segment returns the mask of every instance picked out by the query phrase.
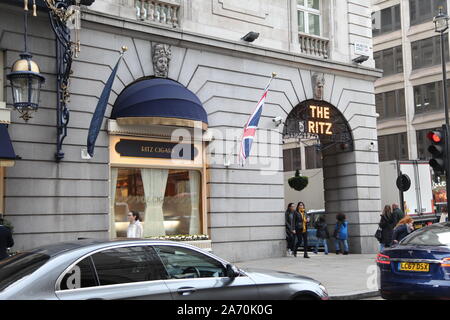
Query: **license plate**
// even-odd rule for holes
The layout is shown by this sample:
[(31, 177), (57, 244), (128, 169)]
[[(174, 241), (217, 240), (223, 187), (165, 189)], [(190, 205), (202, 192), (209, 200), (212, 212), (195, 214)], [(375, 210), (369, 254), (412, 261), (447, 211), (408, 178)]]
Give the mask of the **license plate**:
[(421, 272), (429, 272), (429, 264), (427, 263), (417, 263), (403, 262), (401, 263), (400, 264), (400, 271), (404, 271)]

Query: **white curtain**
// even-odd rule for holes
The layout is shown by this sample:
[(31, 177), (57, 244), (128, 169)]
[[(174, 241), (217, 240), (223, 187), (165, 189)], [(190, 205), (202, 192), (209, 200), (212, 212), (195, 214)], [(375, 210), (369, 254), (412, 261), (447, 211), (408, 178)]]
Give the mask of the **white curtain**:
[(199, 207), (200, 195), (200, 173), (197, 171), (189, 171), (190, 195), (191, 193), (191, 214), (189, 230), (189, 234), (192, 235), (199, 234), (201, 229), (200, 226), (200, 211)]
[(118, 175), (118, 169), (116, 168), (111, 168), (110, 189), (110, 213), (109, 226), (110, 238), (115, 238), (117, 237), (115, 225), (115, 204), (116, 190)]
[(146, 206), (144, 218), (143, 237), (156, 236), (164, 236), (165, 232), (163, 210), (164, 197), (167, 183), (168, 174), (168, 170), (162, 169), (141, 169), (141, 172), (144, 189)]

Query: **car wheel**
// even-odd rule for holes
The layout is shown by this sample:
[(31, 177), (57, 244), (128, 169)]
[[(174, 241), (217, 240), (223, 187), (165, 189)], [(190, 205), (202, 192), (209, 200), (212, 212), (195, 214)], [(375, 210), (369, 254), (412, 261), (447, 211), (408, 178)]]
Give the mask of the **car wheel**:
[(303, 294), (300, 294), (294, 297), (293, 300), (307, 300), (305, 301), (319, 300), (319, 298), (311, 294), (307, 294), (301, 293)]

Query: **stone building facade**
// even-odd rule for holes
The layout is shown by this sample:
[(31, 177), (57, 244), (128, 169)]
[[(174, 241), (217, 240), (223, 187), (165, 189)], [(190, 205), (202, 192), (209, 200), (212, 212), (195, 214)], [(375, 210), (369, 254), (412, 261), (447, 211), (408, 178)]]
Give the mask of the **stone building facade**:
[[(29, 21), (29, 48), (47, 81), (41, 92), (40, 108), (26, 124), (15, 111), (0, 110), (10, 115), (4, 118), (16, 154), (22, 158), (4, 169), (4, 188), (0, 188), (0, 198), (5, 200), (0, 209), (13, 224), (17, 251), (40, 245), (83, 237), (108, 238), (117, 219), (112, 218), (117, 180), (116, 168), (166, 168), (187, 178), (189, 170), (198, 170), (200, 177), (200, 227), (195, 232), (210, 235), (213, 253), (232, 261), (282, 256), (286, 249), (284, 220), (285, 200), (285, 183), (283, 165), (283, 145), (291, 143), (283, 138), (284, 122), (301, 103), (318, 101), (315, 83), (318, 73), (323, 79), (320, 100), (345, 119), (352, 138), (350, 149), (338, 153), (330, 149), (323, 151), (325, 198), (329, 224), (333, 223), (335, 213), (346, 212), (350, 225), (350, 251), (368, 253), (377, 250), (374, 238), (380, 207), (378, 152), (369, 145), (378, 141), (373, 82), (380, 76), (372, 57), (370, 1), (293, 1), (182, 0), (167, 1), (96, 0), (90, 7), (83, 7), (80, 33), (81, 51), (73, 62), (70, 84), (70, 120), (63, 148), (64, 160), (55, 163), (56, 72), (55, 61), (55, 37), (44, 9)], [(151, 160), (119, 159), (114, 147), (118, 139), (166, 141), (177, 127), (172, 124), (126, 122), (110, 118), (113, 107), (124, 90), (140, 80), (156, 75), (153, 59), (155, 44), (162, 44), (170, 49), (167, 78), (184, 86), (198, 98), (207, 114), (207, 124), (195, 145), (203, 156), (198, 164), (179, 162), (169, 164)], [(4, 76), (23, 49), (23, 9), (12, 2), (0, 4), (0, 46)], [(82, 156), (92, 115), (102, 90), (118, 58), (122, 46), (129, 47), (118, 70), (93, 159)], [(238, 163), (239, 141), (243, 127), (259, 100), (272, 72), (278, 73), (271, 85), (248, 164), (243, 167)], [(368, 46), (368, 60), (360, 64), (351, 61), (361, 55), (354, 48), (358, 45)], [(3, 76), (3, 100), (10, 109), (12, 100), (8, 83)], [(240, 40), (250, 30), (260, 34), (253, 43)], [(273, 120), (281, 116), (282, 124), (277, 126)]]

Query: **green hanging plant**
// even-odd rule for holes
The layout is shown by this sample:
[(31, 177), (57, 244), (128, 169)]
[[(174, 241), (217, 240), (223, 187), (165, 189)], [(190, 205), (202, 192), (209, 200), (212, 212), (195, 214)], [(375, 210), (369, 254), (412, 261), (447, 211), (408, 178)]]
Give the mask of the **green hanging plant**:
[(289, 186), (293, 189), (297, 191), (301, 191), (307, 187), (309, 180), (308, 182), (308, 177), (304, 176), (300, 176), (300, 174), (299, 170), (296, 170), (295, 175), (295, 176), (289, 179), (288, 182)]

